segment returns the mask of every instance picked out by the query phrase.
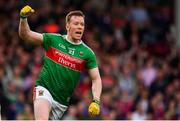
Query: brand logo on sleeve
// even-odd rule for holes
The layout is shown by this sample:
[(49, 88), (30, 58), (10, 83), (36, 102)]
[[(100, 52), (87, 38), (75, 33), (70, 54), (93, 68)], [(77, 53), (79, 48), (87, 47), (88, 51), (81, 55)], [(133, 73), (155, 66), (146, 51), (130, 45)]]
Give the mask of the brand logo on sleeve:
[(70, 102), (70, 97), (68, 97), (67, 100), (67, 102)]

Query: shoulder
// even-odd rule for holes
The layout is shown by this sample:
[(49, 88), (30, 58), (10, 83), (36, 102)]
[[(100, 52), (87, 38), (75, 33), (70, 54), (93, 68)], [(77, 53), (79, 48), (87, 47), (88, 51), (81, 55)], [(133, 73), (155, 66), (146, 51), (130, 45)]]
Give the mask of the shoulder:
[(87, 52), (92, 54), (95, 55), (95, 54), (91, 48), (86, 44), (83, 42), (82, 43), (82, 44), (84, 48)]
[(43, 36), (46, 37), (61, 37), (62, 38), (64, 36), (58, 33), (43, 33)]
[(46, 40), (50, 41), (54, 41), (59, 40), (57, 41), (62, 40), (64, 39), (63, 35), (56, 33), (43, 33), (43, 40), (46, 41)]

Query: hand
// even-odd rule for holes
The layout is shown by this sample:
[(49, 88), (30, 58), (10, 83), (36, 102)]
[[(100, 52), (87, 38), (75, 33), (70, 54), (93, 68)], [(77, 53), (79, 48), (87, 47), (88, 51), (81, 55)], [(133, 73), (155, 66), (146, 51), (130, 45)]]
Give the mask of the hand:
[(92, 103), (90, 105), (88, 109), (89, 115), (92, 117), (99, 115), (100, 111), (100, 102), (94, 99)]
[(20, 12), (20, 17), (23, 18), (27, 18), (27, 17), (35, 12), (34, 9), (33, 9), (29, 6), (27, 5), (23, 7)]

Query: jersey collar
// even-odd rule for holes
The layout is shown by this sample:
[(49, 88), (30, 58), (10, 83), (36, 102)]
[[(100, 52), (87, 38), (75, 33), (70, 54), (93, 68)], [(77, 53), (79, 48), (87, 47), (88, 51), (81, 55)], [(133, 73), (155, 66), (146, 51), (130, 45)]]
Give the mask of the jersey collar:
[(68, 42), (74, 45), (79, 45), (83, 42), (82, 41), (81, 39), (79, 43), (75, 43), (69, 40), (68, 39), (66, 34), (65, 36), (64, 36), (67, 41)]

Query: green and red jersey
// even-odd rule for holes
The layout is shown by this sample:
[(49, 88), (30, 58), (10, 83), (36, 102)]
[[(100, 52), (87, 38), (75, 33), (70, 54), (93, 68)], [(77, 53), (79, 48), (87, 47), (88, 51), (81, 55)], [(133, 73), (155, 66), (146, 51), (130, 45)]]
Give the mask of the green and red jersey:
[(97, 64), (95, 55), (91, 49), (84, 43), (81, 41), (80, 43), (76, 44), (68, 40), (66, 35), (63, 36), (59, 34), (45, 33), (43, 33), (43, 47), (45, 50), (45, 55), (43, 58), (43, 66), (39, 76), (39, 78), (36, 82), (36, 86), (40, 85), (44, 87), (49, 90), (49, 91), (55, 100), (64, 105), (68, 105), (69, 103), (70, 98), (77, 84), (80, 77), (80, 73), (86, 69), (90, 69), (98, 67), (97, 66)]

